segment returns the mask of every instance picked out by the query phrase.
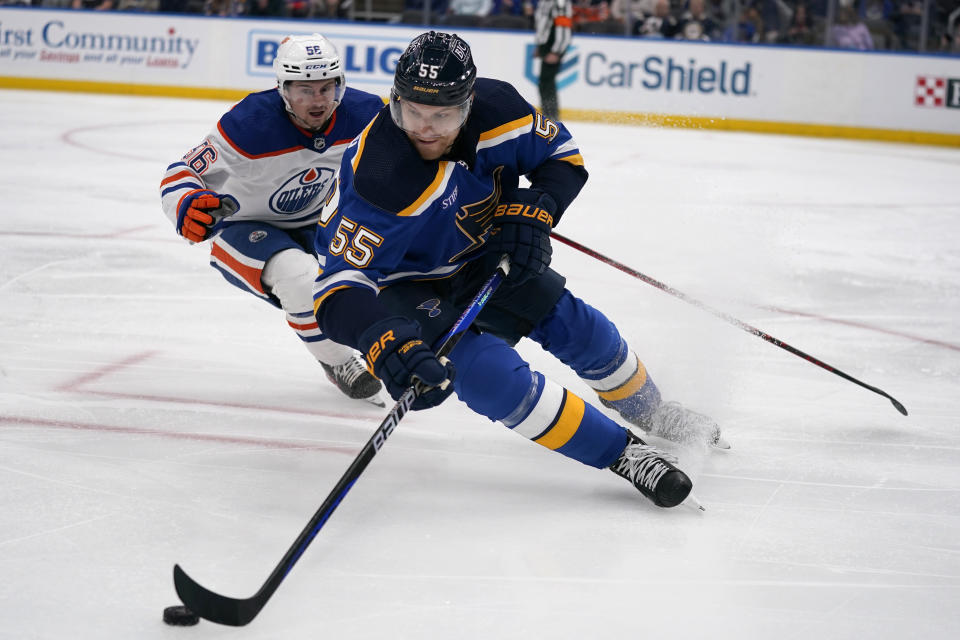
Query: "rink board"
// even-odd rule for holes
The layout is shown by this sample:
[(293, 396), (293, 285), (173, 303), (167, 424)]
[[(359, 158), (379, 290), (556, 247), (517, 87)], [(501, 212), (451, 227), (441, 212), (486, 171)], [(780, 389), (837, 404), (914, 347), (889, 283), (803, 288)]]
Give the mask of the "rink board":
[[(749, 46), (577, 35), (558, 77), (563, 117), (598, 120), (907, 141), (960, 146), (960, 57), (858, 52), (753, 45)], [(11, 8), (0, 8), (0, 87), (238, 99), (250, 91), (273, 86), (271, 62), (280, 40), (285, 34), (321, 31), (339, 47), (351, 85), (386, 97), (396, 60), (410, 39), (423, 30), (418, 26), (336, 21), (272, 20)], [(536, 82), (538, 71), (531, 33), (457, 29), (471, 44), (480, 74), (510, 81), (534, 104), (538, 103)]]

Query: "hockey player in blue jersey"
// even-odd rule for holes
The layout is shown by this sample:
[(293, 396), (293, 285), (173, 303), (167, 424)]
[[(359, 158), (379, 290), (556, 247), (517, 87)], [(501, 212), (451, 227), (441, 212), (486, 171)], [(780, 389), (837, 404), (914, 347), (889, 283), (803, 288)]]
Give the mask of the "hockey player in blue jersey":
[(379, 381), (368, 372), (352, 349), (331, 341), (318, 329), (313, 313), (312, 288), (318, 266), (314, 250), (315, 227), (322, 205), (333, 185), (345, 147), (379, 111), (384, 101), (374, 95), (347, 87), (340, 57), (334, 45), (320, 35), (286, 37), (280, 45), (274, 62), (277, 88), (249, 95), (221, 118), (204, 142), (167, 168), (160, 187), (163, 210), (181, 236), (194, 243), (211, 239), (210, 263), (233, 285), (284, 310), (287, 323), (322, 366), (328, 378), (348, 397), (367, 400), (381, 406)]
[[(550, 233), (588, 178), (576, 143), (563, 125), (542, 116), (508, 83), (477, 77), (469, 45), (456, 35), (430, 31), (414, 39), (398, 61), (390, 102), (345, 152), (337, 187), (320, 218), (317, 242), (321, 268), (314, 291), (316, 317), (322, 330), (337, 341), (357, 347), (395, 400), (416, 379), (431, 387), (415, 400), (414, 410), (438, 405), (454, 391), (469, 408), (548, 448), (598, 469), (611, 468), (659, 506), (673, 507), (687, 499), (693, 485), (671, 457), (653, 447), (574, 393), (529, 367), (512, 345), (528, 336), (575, 371), (598, 395), (601, 402), (641, 429), (669, 438), (719, 439), (715, 423), (674, 403), (662, 403), (657, 387), (611, 321), (565, 288), (565, 278), (551, 268)], [(504, 253), (510, 257), (510, 274), (444, 363), (429, 346), (454, 322)]]

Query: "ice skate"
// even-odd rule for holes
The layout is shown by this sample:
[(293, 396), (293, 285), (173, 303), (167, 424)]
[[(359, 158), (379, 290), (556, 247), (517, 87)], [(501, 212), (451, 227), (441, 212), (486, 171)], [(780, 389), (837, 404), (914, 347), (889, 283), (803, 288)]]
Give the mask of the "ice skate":
[(352, 356), (348, 361), (340, 365), (321, 364), (330, 382), (337, 386), (344, 394), (353, 399), (361, 399), (383, 408), (385, 403), (380, 399), (380, 391), (382, 386), (379, 380), (371, 374), (356, 356)]
[(610, 468), (617, 475), (629, 481), (644, 495), (658, 506), (667, 508), (679, 505), (689, 496), (692, 489), (692, 483), (689, 477), (674, 465), (677, 461), (674, 457), (659, 450), (655, 447), (644, 442), (633, 433), (628, 432), (628, 443), (624, 450)]

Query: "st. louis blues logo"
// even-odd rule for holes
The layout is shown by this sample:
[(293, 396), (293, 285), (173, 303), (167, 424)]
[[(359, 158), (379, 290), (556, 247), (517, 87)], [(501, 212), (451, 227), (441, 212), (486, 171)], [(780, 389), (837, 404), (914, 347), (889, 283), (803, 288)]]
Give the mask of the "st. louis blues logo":
[(441, 315), (441, 309), (439, 308), (440, 302), (439, 298), (434, 298), (425, 301), (418, 305), (417, 309), (427, 311), (428, 317), (432, 318)]
[(283, 215), (293, 215), (314, 209), (319, 210), (322, 205), (328, 189), (335, 175), (332, 169), (324, 167), (311, 167), (301, 171), (287, 180), (279, 189), (272, 194), (269, 200), (270, 209), (274, 212)]
[(486, 240), (495, 209), (502, 193), (501, 176), (503, 165), (497, 167), (492, 171), (493, 188), (490, 194), (478, 202), (462, 205), (456, 215), (456, 225), (470, 245), (454, 256), (450, 258), (449, 263), (453, 264), (469, 253), (481, 246)]

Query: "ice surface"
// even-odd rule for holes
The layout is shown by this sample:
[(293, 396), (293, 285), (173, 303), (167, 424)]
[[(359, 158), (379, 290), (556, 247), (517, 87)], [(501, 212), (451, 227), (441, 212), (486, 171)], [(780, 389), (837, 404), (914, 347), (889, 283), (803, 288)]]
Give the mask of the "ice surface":
[[(177, 602), (170, 573), (175, 562), (210, 589), (244, 598), (258, 589), (386, 412), (336, 393), (276, 310), (227, 285), (207, 264), (207, 249), (180, 241), (159, 209), (158, 186), (163, 168), (198, 143), (229, 104), (207, 101), (2, 91), (0, 128), (0, 549), (0, 639), (137, 638), (537, 639), (650, 638), (749, 640), (952, 638), (960, 619), (960, 221), (960, 151), (948, 148), (571, 123), (592, 177), (560, 231), (897, 397), (911, 412), (904, 418), (884, 399), (566, 246), (556, 245), (554, 262), (572, 289), (616, 320), (666, 395), (719, 419), (734, 448), (730, 453), (679, 451), (707, 511), (657, 509), (616, 476), (573, 463), (470, 413), (457, 401), (407, 417), (257, 619), (242, 630), (203, 623), (191, 630), (165, 627), (161, 609)], [(520, 351), (545, 373), (587, 396), (587, 387), (537, 347), (525, 343)]]

